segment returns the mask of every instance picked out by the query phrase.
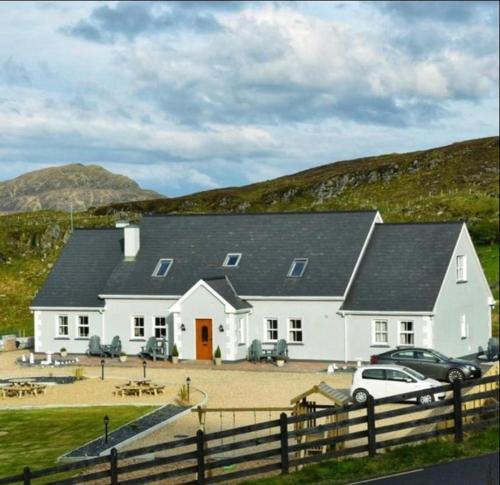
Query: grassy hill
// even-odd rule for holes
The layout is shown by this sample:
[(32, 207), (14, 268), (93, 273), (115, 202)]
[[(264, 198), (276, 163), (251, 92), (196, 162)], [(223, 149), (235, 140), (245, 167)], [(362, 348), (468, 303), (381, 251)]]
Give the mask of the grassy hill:
[[(317, 210), (379, 208), (385, 221), (467, 220), (488, 278), (498, 301), (498, 277), (499, 153), (499, 138), (495, 137), (462, 142), (445, 147), (403, 154), (392, 154), (326, 165), (288, 176), (242, 187), (214, 190), (176, 198), (111, 205), (75, 215), (75, 227), (111, 227), (117, 219), (125, 217), (136, 222), (142, 213)], [(70, 232), (70, 221), (67, 212), (44, 211), (0, 216), (0, 333), (14, 332), (32, 334), (32, 317), (29, 311), (31, 300), (49, 272)], [(495, 321), (498, 334), (498, 313)]]
[(97, 209), (94, 213), (100, 215), (124, 212), (145, 213), (194, 212), (249, 212), (262, 211), (379, 209), (387, 222), (431, 220), (466, 220), (476, 242), (485, 243), (498, 240), (499, 192), (499, 137), (492, 137), (462, 142), (439, 148), (402, 154), (391, 154), (328, 164), (281, 178), (245, 186), (213, 190), (170, 199), (145, 201), (111, 205)]

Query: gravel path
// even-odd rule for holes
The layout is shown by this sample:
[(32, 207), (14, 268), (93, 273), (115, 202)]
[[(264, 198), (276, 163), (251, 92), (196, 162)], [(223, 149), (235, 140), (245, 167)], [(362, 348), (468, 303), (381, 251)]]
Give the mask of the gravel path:
[(183, 407), (169, 404), (145, 415), (140, 418), (117, 429), (110, 433), (106, 443), (104, 435), (83, 446), (70, 452), (63, 456), (62, 460), (70, 459), (75, 460), (98, 456), (105, 451), (113, 447), (120, 448), (120, 444), (126, 441), (133, 439), (133, 437), (146, 432), (156, 426), (186, 410), (186, 407)]

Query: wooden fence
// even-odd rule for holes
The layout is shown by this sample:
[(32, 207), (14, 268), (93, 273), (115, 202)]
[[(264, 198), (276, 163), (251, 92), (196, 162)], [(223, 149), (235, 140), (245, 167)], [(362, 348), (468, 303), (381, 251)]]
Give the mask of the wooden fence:
[[(498, 374), (471, 381), (444, 385), (433, 389), (434, 393), (447, 392), (446, 398), (426, 405), (410, 404), (387, 410), (387, 404), (398, 403), (430, 393), (425, 390), (375, 400), (370, 396), (365, 404), (355, 404), (339, 408), (329, 408), (309, 414), (292, 416), (282, 413), (279, 419), (208, 433), (199, 430), (195, 436), (121, 452), (112, 449), (109, 455), (37, 470), (26, 467), (21, 474), (0, 478), (0, 485), (16, 483), (32, 484), (43, 478), (43, 483), (65, 485), (81, 483), (142, 484), (165, 480), (169, 483), (209, 484), (269, 473), (287, 474), (292, 469), (323, 460), (351, 456), (374, 455), (382, 449), (452, 434), (456, 442), (461, 442), (465, 431), (474, 430), (498, 424), (499, 399)], [(319, 418), (347, 412), (347, 419), (317, 425)], [(326, 431), (349, 427), (348, 434), (324, 438)], [(304, 455), (303, 449), (325, 447), (327, 451), (319, 454)], [(469, 393), (465, 389), (495, 383), (492, 389)], [(464, 409), (466, 403), (482, 400), (482, 406)], [(317, 439), (303, 441), (297, 438), (305, 435), (321, 437)], [(454, 426), (439, 428), (438, 423), (452, 421)], [(307, 423), (307, 426), (297, 427), (296, 423)], [(256, 433), (263, 432), (267, 434), (256, 437)], [(436, 409), (441, 409), (441, 414), (434, 414)], [(393, 437), (403, 431), (406, 435)], [(235, 464), (242, 467), (234, 471)], [(61, 477), (61, 472), (70, 478)]]

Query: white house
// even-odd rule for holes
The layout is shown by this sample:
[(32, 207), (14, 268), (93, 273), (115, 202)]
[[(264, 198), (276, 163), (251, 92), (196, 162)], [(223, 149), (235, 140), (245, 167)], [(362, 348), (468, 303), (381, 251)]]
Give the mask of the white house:
[(452, 356), (470, 354), (486, 344), (491, 334), (491, 311), (494, 301), (465, 224), (453, 223), (384, 224), (377, 211), (335, 212), (148, 216), (143, 218), (139, 226), (126, 225), (112, 229), (89, 229), (75, 230), (33, 304), (36, 351), (57, 352), (63, 347), (74, 353), (85, 353), (90, 336), (99, 335), (105, 344), (119, 334), (125, 353), (137, 354), (150, 336), (167, 338), (170, 348), (176, 343), (181, 359), (211, 359), (218, 345), (225, 361), (245, 360), (251, 340), (258, 339), (270, 347), (279, 339), (287, 339), (291, 359), (338, 361), (367, 360), (370, 355), (398, 345), (432, 347)]

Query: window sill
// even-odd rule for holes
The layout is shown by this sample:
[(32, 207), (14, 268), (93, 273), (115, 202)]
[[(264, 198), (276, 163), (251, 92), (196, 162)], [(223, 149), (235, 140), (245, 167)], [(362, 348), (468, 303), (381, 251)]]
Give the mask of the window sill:
[(147, 340), (144, 338), (133, 338), (129, 339), (129, 342), (144, 342)]
[(369, 346), (372, 348), (390, 348), (391, 346), (387, 344), (373, 344)]
[(54, 337), (54, 340), (70, 340), (70, 337), (62, 336), (58, 336), (60, 337)]
[(247, 344), (245, 343), (239, 343), (238, 346), (240, 347), (247, 346)]
[(468, 282), (468, 280), (457, 280), (456, 283), (459, 284), (463, 284)]
[(90, 339), (90, 337), (75, 337), (74, 340), (87, 341), (91, 340)]

